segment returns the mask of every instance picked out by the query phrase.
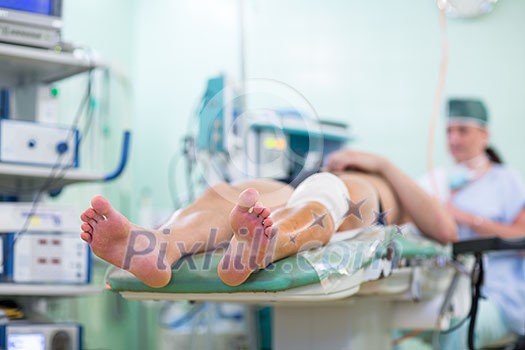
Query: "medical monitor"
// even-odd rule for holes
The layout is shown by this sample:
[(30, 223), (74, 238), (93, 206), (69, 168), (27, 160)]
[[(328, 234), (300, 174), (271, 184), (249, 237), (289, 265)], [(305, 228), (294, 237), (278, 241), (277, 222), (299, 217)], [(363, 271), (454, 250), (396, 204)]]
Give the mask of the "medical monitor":
[(0, 0), (0, 42), (39, 47), (51, 48), (60, 43), (60, 31), (62, 27), (62, 0)]
[(82, 328), (79, 324), (73, 323), (33, 323), (25, 321), (11, 321), (6, 325), (0, 327), (0, 349), (5, 350), (50, 350), (57, 349), (78, 350), (82, 350)]
[(29, 24), (29, 25), (48, 26), (56, 28), (61, 26), (62, 6), (62, 0), (0, 0), (0, 18), (3, 20)]
[(45, 339), (45, 335), (40, 333), (27, 333), (25, 334), (9, 334), (7, 341), (7, 350), (45, 350), (46, 343)]
[(224, 74), (208, 79), (206, 89), (201, 102), (201, 107), (198, 112), (199, 123), (199, 127), (197, 139), (197, 148), (211, 153), (223, 152), (227, 152), (227, 139), (230, 133), (235, 132), (234, 120), (240, 112), (239, 99), (236, 95), (233, 87), (231, 83)]

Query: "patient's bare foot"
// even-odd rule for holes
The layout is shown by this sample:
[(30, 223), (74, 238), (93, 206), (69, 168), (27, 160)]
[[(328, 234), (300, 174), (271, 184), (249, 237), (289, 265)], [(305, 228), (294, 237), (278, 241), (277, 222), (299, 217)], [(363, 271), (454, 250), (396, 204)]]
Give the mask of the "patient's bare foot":
[(146, 284), (153, 287), (161, 287), (167, 284), (171, 277), (171, 267), (166, 258), (166, 240), (161, 232), (144, 229), (130, 223), (122, 214), (115, 210), (103, 196), (95, 196), (91, 202), (91, 206), (81, 214), (82, 226), (81, 238), (89, 244), (95, 255), (112, 264), (129, 271)]
[(242, 192), (239, 197), (236, 205), (230, 214), (230, 222), (234, 233), (227, 251), (218, 266), (218, 273), (223, 282), (234, 287), (244, 282), (254, 270), (266, 267), (270, 263), (271, 245), (273, 235), (272, 222), (270, 210), (258, 202), (259, 194), (255, 189), (249, 188)]

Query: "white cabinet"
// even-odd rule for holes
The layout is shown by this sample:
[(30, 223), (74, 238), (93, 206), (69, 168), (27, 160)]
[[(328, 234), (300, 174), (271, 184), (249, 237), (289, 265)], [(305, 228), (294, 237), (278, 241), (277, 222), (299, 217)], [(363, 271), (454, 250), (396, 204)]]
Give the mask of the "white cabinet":
[[(47, 84), (81, 73), (97, 68), (103, 67), (103, 63), (94, 59), (81, 51), (72, 53), (58, 52), (50, 50), (0, 43), (0, 87), (9, 89), (15, 87)], [(25, 200), (35, 198), (39, 192), (55, 192), (68, 185), (79, 182), (100, 181), (104, 180), (105, 176), (99, 173), (82, 170), (76, 168), (58, 169), (50, 167), (19, 164), (13, 164), (0, 162), (0, 193), (5, 198), (11, 196), (21, 198)], [(0, 295), (11, 296), (70, 296), (90, 294), (101, 291), (101, 287), (95, 287), (89, 284), (49, 283), (12, 283), (4, 280), (0, 285)], [(0, 225), (4, 249), (0, 249), (3, 253), (4, 267), (8, 260), (12, 263), (14, 253), (4, 246), (9, 241), (8, 232), (27, 231), (22, 234), (18, 238), (23, 236), (25, 241), (31, 238), (32, 233), (39, 230), (38, 226), (34, 227), (28, 222), (39, 217), (38, 209), (34, 212), (26, 209), (28, 224), (11, 231), (7, 228)], [(0, 217), (12, 219), (18, 204), (24, 205), (16, 202), (10, 203), (0, 203)], [(43, 232), (52, 232), (63, 227), (58, 225), (55, 229), (47, 227), (39, 228)], [(79, 213), (75, 212), (75, 217), (78, 221)], [(75, 225), (78, 238), (79, 227)], [(31, 207), (31, 203), (26, 203), (26, 208)], [(17, 241), (12, 244), (14, 249), (15, 244), (21, 242)], [(70, 259), (63, 259), (62, 261), (73, 261)], [(9, 266), (10, 271), (14, 268)], [(57, 261), (61, 261), (58, 256)]]
[(81, 51), (73, 53), (56, 52), (48, 50), (0, 43), (0, 86), (13, 86), (23, 84), (43, 83), (45, 84), (60, 80), (98, 67), (103, 67), (104, 63), (100, 60), (96, 59)]

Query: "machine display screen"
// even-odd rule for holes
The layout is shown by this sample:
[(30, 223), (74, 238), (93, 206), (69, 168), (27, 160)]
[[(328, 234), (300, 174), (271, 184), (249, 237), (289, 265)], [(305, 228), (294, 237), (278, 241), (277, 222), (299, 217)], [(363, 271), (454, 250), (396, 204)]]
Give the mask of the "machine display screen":
[(8, 8), (10, 9), (22, 11), (39, 14), (46, 15), (53, 15), (54, 13), (53, 5), (55, 1), (53, 0), (0, 0), (0, 7)]
[(38, 333), (30, 333), (26, 334), (8, 334), (7, 344), (8, 342), (7, 350), (45, 350), (45, 335)]

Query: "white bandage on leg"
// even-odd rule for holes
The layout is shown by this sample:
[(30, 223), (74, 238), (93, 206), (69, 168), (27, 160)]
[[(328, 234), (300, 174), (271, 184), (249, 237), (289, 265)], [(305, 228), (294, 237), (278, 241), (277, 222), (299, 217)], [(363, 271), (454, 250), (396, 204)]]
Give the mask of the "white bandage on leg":
[(294, 206), (303, 204), (314, 201), (320, 203), (326, 207), (333, 219), (336, 229), (339, 227), (348, 211), (349, 205), (349, 194), (346, 186), (342, 180), (333, 174), (326, 172), (312, 175), (302, 182), (294, 191), (288, 201), (287, 206)]

